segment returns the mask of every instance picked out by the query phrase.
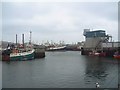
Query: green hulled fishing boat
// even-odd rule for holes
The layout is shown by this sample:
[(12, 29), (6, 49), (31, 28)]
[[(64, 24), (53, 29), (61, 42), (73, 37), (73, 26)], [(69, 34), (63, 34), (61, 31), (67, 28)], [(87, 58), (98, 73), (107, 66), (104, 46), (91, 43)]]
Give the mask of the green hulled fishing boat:
[(34, 48), (33, 50), (25, 52), (17, 53), (12, 53), (10, 54), (10, 58), (11, 62), (13, 60), (30, 60), (34, 59), (34, 50), (35, 52)]
[[(23, 43), (22, 44), (18, 44), (17, 41), (17, 33), (16, 35), (16, 45), (10, 45), (12, 46), (8, 45), (7, 48), (8, 49), (3, 50), (2, 55), (2, 60), (5, 61), (10, 61), (21, 60), (19, 61), (26, 60), (30, 60), (34, 59), (34, 54), (35, 50), (33, 49), (33, 45), (31, 43), (31, 37), (30, 40), (29, 44), (25, 45), (24, 42), (24, 34), (22, 35), (23, 37)], [(30, 38), (31, 36), (31, 31), (30, 33)]]

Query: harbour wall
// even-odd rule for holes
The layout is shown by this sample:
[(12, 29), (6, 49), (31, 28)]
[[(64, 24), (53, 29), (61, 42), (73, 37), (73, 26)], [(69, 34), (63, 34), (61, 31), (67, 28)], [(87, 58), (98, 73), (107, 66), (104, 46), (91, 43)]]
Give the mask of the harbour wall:
[[(116, 48), (104, 48), (96, 50), (98, 53), (103, 52), (106, 54), (106, 57), (113, 57), (114, 54), (117, 50), (120, 54), (120, 47)], [(93, 49), (89, 49), (91, 48), (87, 49), (81, 48), (81, 55), (89, 55), (89, 53), (93, 51)]]
[[(87, 44), (87, 46), (82, 47), (81, 50), (81, 55), (89, 55), (90, 52), (97, 51), (99, 53), (103, 52), (107, 55), (104, 56), (109, 57), (113, 57), (114, 54), (116, 54), (114, 53), (118, 51), (119, 56), (120, 54), (120, 42), (108, 42), (106, 43), (100, 42), (99, 45), (96, 44), (97, 47), (93, 46), (95, 47), (92, 47), (92, 44)], [(91, 41), (91, 43), (92, 43), (92, 42)], [(89, 47), (89, 45), (90, 45), (90, 46)]]
[(35, 52), (35, 53), (34, 57), (37, 58), (44, 58), (45, 56), (45, 52)]
[(45, 47), (41, 45), (34, 45), (35, 52), (34, 53), (34, 58), (44, 58), (45, 56)]

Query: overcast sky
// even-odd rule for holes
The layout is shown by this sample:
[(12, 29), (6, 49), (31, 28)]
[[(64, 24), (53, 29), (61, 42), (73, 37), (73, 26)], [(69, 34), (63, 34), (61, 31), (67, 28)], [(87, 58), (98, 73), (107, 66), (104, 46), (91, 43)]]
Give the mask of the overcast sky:
[(3, 3), (2, 4), (2, 21), (3, 26), (2, 31), (3, 29), (2, 35), (2, 39), (5, 41), (10, 41), (15, 42), (15, 34), (18, 34), (19, 40), (20, 43), (21, 41), (21, 34), (24, 33), (25, 35), (25, 41), (29, 41), (29, 32), (31, 29), (32, 33), (32, 41), (39, 43), (49, 41), (59, 42), (60, 40), (65, 42), (68, 43), (83, 41), (85, 40), (83, 34), (83, 29), (85, 29), (89, 28), (93, 30), (100, 29), (102, 29), (106, 31), (106, 33), (112, 35), (114, 40), (117, 41), (118, 37), (118, 3), (116, 2), (51, 2), (47, 3), (43, 2), (5, 2)]

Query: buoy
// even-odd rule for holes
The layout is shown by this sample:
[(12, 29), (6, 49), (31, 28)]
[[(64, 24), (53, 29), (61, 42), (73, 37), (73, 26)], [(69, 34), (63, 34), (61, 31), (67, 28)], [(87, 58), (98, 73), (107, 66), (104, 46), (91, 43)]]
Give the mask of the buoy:
[(100, 87), (99, 83), (96, 83), (96, 88), (99, 88)]

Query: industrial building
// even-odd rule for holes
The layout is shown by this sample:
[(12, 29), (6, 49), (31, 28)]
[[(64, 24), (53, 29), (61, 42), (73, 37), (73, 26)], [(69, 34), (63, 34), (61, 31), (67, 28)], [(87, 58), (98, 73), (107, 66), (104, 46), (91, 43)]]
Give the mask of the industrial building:
[[(85, 37), (85, 41), (83, 47), (82, 49), (81, 47), (81, 54), (84, 55), (89, 55), (92, 51), (93, 54), (97, 53), (98, 55), (98, 52), (100, 56), (101, 52), (103, 52), (101, 53), (105, 55), (103, 56), (113, 56), (116, 51), (118, 51), (120, 54), (120, 48), (119, 50), (120, 44), (120, 42), (114, 42), (112, 41), (112, 36), (111, 36), (107, 34), (106, 34), (105, 30), (98, 30), (92, 31), (89, 29), (84, 29), (84, 33), (83, 34)], [(108, 40), (110, 40), (111, 38), (111, 41)]]
[(102, 44), (103, 42), (107, 42), (109, 37), (104, 30), (102, 30), (90, 31), (90, 29), (84, 29), (84, 34), (83, 34), (85, 37), (85, 42), (83, 48), (86, 49), (98, 49), (102, 48)]

